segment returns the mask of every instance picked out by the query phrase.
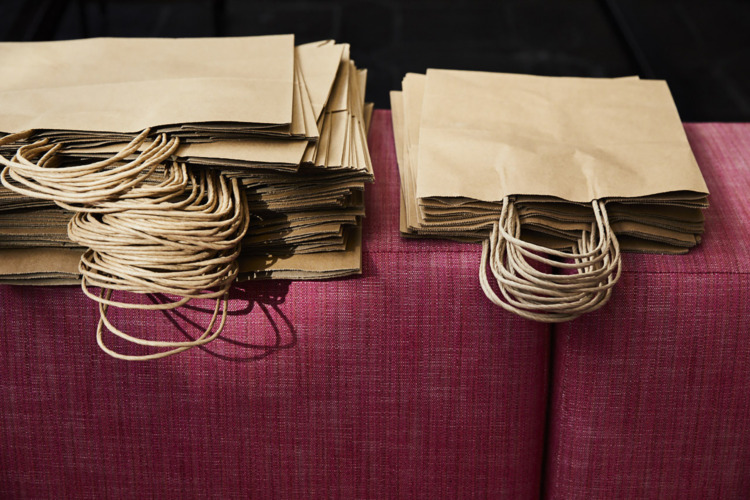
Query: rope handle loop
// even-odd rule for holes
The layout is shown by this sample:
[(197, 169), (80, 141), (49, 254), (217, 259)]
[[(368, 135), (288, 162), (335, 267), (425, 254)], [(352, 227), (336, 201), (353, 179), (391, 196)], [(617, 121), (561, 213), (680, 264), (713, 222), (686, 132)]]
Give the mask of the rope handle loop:
[[(68, 238), (86, 249), (79, 263), (82, 292), (98, 304), (100, 317), (96, 333), (97, 343), (105, 352), (118, 359), (139, 360), (163, 358), (208, 343), (219, 336), (226, 322), (228, 305), (228, 292), (239, 271), (237, 258), (250, 221), (245, 191), (237, 179), (228, 179), (214, 170), (203, 169), (196, 172), (173, 158), (180, 140), (161, 134), (147, 143), (149, 130), (145, 129), (118, 152), (106, 159), (86, 164), (69, 166), (61, 157), (65, 144), (50, 144), (47, 139), (21, 144), (10, 161), (0, 154), (0, 163), (5, 166), (0, 173), (0, 180), (5, 187), (26, 196), (50, 200), (75, 213), (67, 227)], [(113, 325), (107, 314), (110, 307), (158, 311), (166, 311), (178, 308), (197, 298), (215, 300), (213, 313), (206, 329), (196, 339), (189, 341), (169, 341), (145, 339), (128, 334)], [(104, 344), (103, 335), (105, 328), (114, 335), (134, 344), (169, 350), (143, 355), (120, 354)], [(113, 300), (114, 290), (138, 294), (165, 293), (177, 298), (167, 303), (145, 304)], [(0, 137), (0, 147), (19, 141), (32, 141), (33, 131)], [(100, 287), (98, 295), (91, 291), (90, 286)]]
[[(595, 200), (591, 203), (595, 220), (589, 229), (583, 231), (569, 252), (549, 248), (521, 240), (521, 223), (512, 198), (506, 196), (503, 200), (500, 218), (494, 224), (488, 239), (483, 242), (479, 276), (481, 286), (486, 296), (495, 304), (509, 311), (531, 320), (552, 323), (572, 320), (585, 313), (594, 311), (604, 306), (610, 298), (612, 289), (619, 279), (621, 271), (621, 257), (619, 245), (608, 219), (605, 200)], [(500, 292), (499, 297), (490, 285), (487, 270), (488, 264)], [(551, 271), (542, 271), (533, 266), (533, 262), (551, 267)], [(549, 258), (543, 255), (550, 255), (566, 261)], [(573, 274), (559, 274), (560, 271), (569, 273), (572, 269)]]
[[(112, 294), (112, 289), (102, 289), (99, 304), (100, 319), (97, 326), (96, 335), (97, 343), (102, 350), (114, 358), (130, 361), (139, 361), (159, 359), (183, 352), (192, 348), (204, 345), (216, 339), (223, 330), (227, 318), (228, 302), (228, 291), (219, 298), (215, 299), (215, 307), (208, 325), (202, 334), (193, 341), (159, 341), (147, 340), (129, 335), (113, 326), (107, 316), (107, 312)], [(119, 353), (106, 345), (103, 339), (103, 331), (105, 326), (111, 332), (119, 337), (136, 344), (152, 347), (168, 347), (170, 350), (144, 355), (131, 355)], [(216, 321), (220, 316), (219, 324), (212, 333)], [(221, 315), (218, 314), (221, 305)]]

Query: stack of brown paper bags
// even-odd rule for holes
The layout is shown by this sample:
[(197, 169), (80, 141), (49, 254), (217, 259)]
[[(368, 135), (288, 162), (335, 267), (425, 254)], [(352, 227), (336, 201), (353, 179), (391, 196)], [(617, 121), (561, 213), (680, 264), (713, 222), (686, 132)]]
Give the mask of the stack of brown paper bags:
[[(252, 220), (242, 246), (240, 279), (257, 278), (318, 279), (350, 275), (361, 271), (361, 223), (364, 216), (364, 185), (374, 179), (366, 138), (372, 106), (363, 103), (367, 74), (352, 62), (349, 45), (324, 41), (295, 47), (293, 35), (204, 39), (91, 39), (60, 42), (4, 43), (0, 48), (0, 130), (5, 134), (31, 129), (35, 132), (25, 143), (44, 138), (64, 146), (57, 154), (65, 166), (110, 157), (147, 127), (152, 136), (163, 132), (181, 139), (174, 159), (196, 169), (219, 169), (223, 175), (239, 179), (245, 188)], [(66, 226), (71, 214), (48, 201), (30, 198), (0, 186), (0, 282), (38, 284), (71, 283), (79, 279), (77, 258), (82, 253), (66, 238)], [(23, 141), (0, 147), (0, 154), (10, 159)]]
[(549, 248), (568, 249), (593, 222), (591, 200), (606, 200), (609, 222), (623, 250), (677, 254), (686, 252), (701, 241), (704, 220), (702, 211), (707, 205), (707, 190), (665, 82), (633, 78), (611, 79), (552, 77), (430, 69), (425, 75), (409, 74), (403, 80), (402, 91), (390, 93), (401, 183), (401, 233), (405, 236), (435, 237), (471, 241), (483, 241), (501, 213), (503, 198), (512, 196), (522, 227), (522, 239)]

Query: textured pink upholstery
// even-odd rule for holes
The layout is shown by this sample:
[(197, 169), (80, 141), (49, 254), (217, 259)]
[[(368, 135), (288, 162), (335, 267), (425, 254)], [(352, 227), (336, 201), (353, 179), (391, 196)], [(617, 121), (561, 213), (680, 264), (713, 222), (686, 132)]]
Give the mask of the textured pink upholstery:
[(595, 313), (555, 328), (550, 416), (545, 489), (548, 498), (574, 499), (617, 498), (750, 498), (750, 201), (750, 124), (687, 124), (686, 130), (711, 192), (711, 206), (706, 215), (706, 231), (703, 244), (687, 255), (677, 257), (626, 255), (623, 261), (624, 273), (609, 305)]
[[(402, 240), (398, 234), (398, 180), (389, 112), (377, 111), (369, 140), (378, 182), (368, 188), (362, 277), (324, 282), (268, 282), (244, 284), (234, 290), (226, 334), (207, 348), (152, 362), (124, 362), (110, 358), (98, 349), (94, 336), (97, 315), (93, 304), (76, 288), (0, 287), (0, 498), (197, 498), (316, 498), (479, 497), (536, 498), (540, 492), (549, 357), (549, 328), (507, 315), (484, 298), (476, 278), (480, 249), (477, 245)], [(158, 336), (194, 321), (204, 324), (209, 314), (191, 310), (173, 324), (162, 315), (136, 312), (118, 319), (140, 332), (151, 331)]]

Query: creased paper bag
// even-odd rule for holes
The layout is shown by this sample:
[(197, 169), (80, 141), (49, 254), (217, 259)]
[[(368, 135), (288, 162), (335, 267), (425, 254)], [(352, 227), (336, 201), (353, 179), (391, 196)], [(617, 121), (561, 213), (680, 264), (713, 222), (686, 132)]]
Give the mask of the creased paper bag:
[[(29, 129), (55, 129), (132, 132), (155, 126), (200, 122), (240, 122), (261, 125), (291, 124), (294, 77), (294, 37), (290, 35), (261, 37), (237, 37), (206, 39), (134, 39), (118, 38), (77, 40), (62, 42), (5, 43), (0, 50), (0, 131), (10, 132)], [(50, 61), (66, 71), (49, 72)]]
[[(622, 234), (627, 249), (682, 251), (700, 242), (703, 222), (693, 212), (679, 213), (674, 209), (680, 207), (694, 211), (707, 206), (707, 188), (691, 150), (665, 81), (552, 77), (429, 69), (425, 78), (408, 75), (404, 80), (402, 100), (394, 96), (401, 133), (406, 137), (400, 149), (406, 230), (412, 234), (467, 237), (467, 229), (479, 233), (491, 227), (490, 238), (484, 242), (480, 278), (483, 289), (492, 302), (529, 319), (553, 322), (569, 320), (605, 305), (620, 274), (620, 247), (615, 233)], [(488, 263), (502, 295), (498, 296), (490, 285), (486, 270)], [(608, 217), (607, 203), (622, 203)], [(550, 272), (531, 265), (531, 261), (559, 272)]]
[(584, 202), (611, 197), (637, 197), (673, 191), (708, 192), (694, 158), (666, 83), (657, 81), (552, 77), (428, 69), (420, 128), (417, 197), (468, 197), (478, 200), (498, 202), (510, 195), (533, 195), (554, 196), (569, 201)]

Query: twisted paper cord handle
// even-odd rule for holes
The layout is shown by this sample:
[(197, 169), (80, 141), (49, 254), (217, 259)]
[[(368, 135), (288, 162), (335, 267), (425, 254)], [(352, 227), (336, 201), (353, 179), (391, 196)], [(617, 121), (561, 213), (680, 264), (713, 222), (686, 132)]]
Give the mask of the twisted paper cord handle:
[[(520, 239), (521, 224), (512, 199), (505, 197), (503, 203), (500, 218), (494, 225), (489, 238), (484, 241), (479, 275), (480, 283), (485, 294), (493, 303), (525, 318), (542, 322), (559, 322), (571, 320), (585, 313), (594, 311), (605, 305), (610, 298), (612, 288), (620, 277), (621, 267), (620, 249), (615, 235), (610, 226), (604, 201), (596, 200), (591, 203), (595, 220), (589, 230), (583, 231), (572, 252), (565, 252), (533, 244)], [(487, 270), (488, 263), (502, 295), (497, 295), (490, 285)], [(535, 261), (553, 268), (553, 272), (538, 271), (529, 261)], [(575, 270), (575, 274), (555, 274), (554, 270)], [(539, 253), (569, 260), (562, 262), (545, 257)]]
[[(0, 174), (0, 180), (5, 187), (23, 195), (50, 200), (75, 213), (68, 226), (68, 237), (86, 249), (79, 264), (84, 294), (99, 304), (100, 319), (96, 331), (97, 344), (107, 353), (119, 359), (132, 360), (159, 359), (210, 342), (219, 336), (225, 324), (227, 313), (228, 291), (237, 275), (240, 243), (248, 228), (249, 218), (244, 190), (236, 179), (229, 181), (217, 172), (202, 170), (197, 173), (170, 160), (180, 142), (163, 134), (147, 144), (148, 130), (144, 130), (119, 152), (107, 159), (82, 165), (64, 166), (60, 157), (64, 144), (49, 144), (46, 139), (21, 145), (10, 161), (0, 155), (0, 161), (5, 167)], [(198, 338), (188, 341), (156, 341), (130, 335), (115, 327), (107, 316), (110, 307), (150, 310), (171, 310), (182, 306), (195, 298), (214, 299), (215, 307), (207, 328)], [(131, 343), (169, 350), (138, 356), (119, 353), (105, 345), (102, 336), (105, 327), (113, 334)], [(163, 293), (178, 297), (170, 303), (142, 304), (112, 300), (114, 290), (138, 294)], [(34, 134), (30, 131), (0, 138), (0, 146), (27, 140)], [(90, 286), (100, 287), (99, 295), (89, 291)]]

